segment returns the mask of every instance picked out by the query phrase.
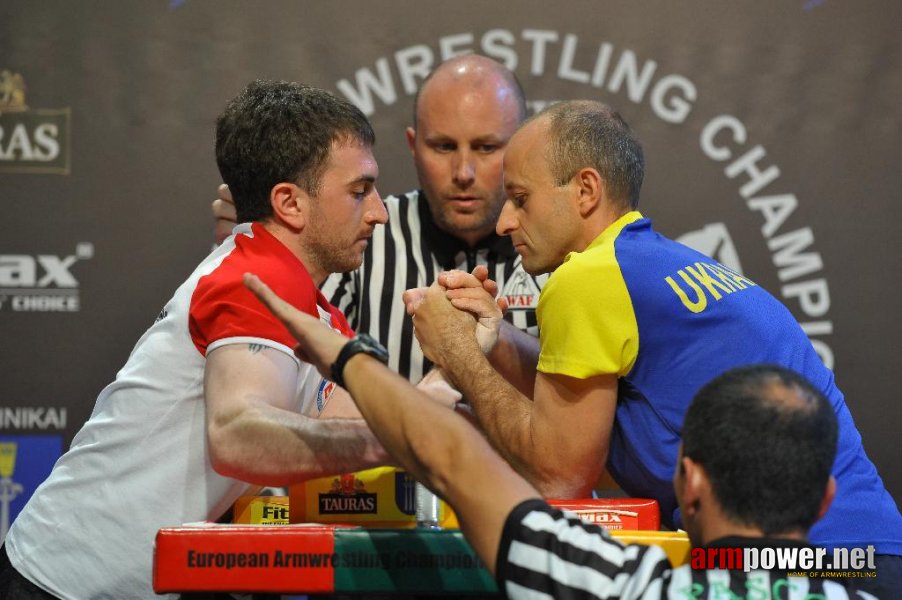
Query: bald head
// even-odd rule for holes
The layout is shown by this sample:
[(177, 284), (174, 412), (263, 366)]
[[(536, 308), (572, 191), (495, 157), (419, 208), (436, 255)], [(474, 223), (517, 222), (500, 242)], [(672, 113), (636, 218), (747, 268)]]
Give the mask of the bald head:
[(442, 63), (427, 76), (417, 90), (414, 102), (413, 123), (416, 128), (422, 103), (429, 102), (431, 97), (448, 94), (452, 96), (460, 96), (470, 91), (490, 88), (499, 105), (512, 104), (517, 111), (517, 122), (523, 121), (526, 117), (526, 108), (524, 92), (514, 73), (501, 64), (484, 56), (470, 54), (452, 58)]
[(406, 132), (421, 186), (436, 225), (445, 232), (463, 241), (472, 247), (492, 233), (504, 198), (501, 183), (502, 156), (506, 145), (525, 115), (525, 103), (522, 90), (512, 73), (500, 64), (486, 57), (469, 55), (451, 59), (437, 67), (422, 84), (415, 100), (414, 123)]
[(546, 154), (551, 171), (558, 185), (566, 184), (581, 168), (589, 167), (598, 171), (604, 181), (608, 197), (624, 211), (637, 209), (644, 176), (644, 154), (641, 146), (622, 117), (608, 105), (596, 101), (576, 100), (555, 103), (529, 120), (547, 123), (547, 143)]

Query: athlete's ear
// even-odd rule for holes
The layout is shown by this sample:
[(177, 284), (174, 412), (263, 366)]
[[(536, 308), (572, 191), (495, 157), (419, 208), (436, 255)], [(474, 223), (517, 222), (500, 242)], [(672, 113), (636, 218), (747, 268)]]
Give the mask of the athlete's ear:
[(832, 474), (828, 480), (821, 503), (817, 519), (820, 520), (827, 512), (835, 496), (836, 490), (836, 480)]
[(415, 155), (416, 130), (412, 127), (406, 127), (405, 134), (409, 149), (410, 149), (411, 153)]
[(277, 183), (272, 189), (270, 199), (274, 218), (279, 222), (298, 232), (303, 229), (306, 221), (305, 211), (310, 199), (306, 191), (294, 184), (286, 182)]
[(605, 191), (605, 187), (604, 182), (599, 172), (595, 168), (586, 167), (581, 169), (575, 174), (571, 184), (576, 185), (579, 193), (578, 202), (579, 211), (581, 216), (585, 217), (589, 215), (597, 208), (604, 197)]
[(679, 461), (680, 477), (681, 509), (685, 517), (694, 517), (712, 495), (712, 489), (710, 480), (704, 467), (687, 456), (680, 456)]

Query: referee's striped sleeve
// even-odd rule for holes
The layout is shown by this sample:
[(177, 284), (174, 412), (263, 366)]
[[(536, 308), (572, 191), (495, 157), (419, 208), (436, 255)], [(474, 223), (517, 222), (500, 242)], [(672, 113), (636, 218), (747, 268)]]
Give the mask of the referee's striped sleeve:
[(601, 527), (584, 523), (576, 516), (551, 507), (541, 500), (528, 500), (515, 507), (505, 523), (496, 564), (496, 577), (499, 588), (512, 598), (613, 598), (658, 596), (671, 569), (663, 550), (654, 546), (624, 545), (611, 539)]
[(639, 599), (643, 600), (689, 598), (821, 598), (825, 600), (877, 600), (869, 593), (847, 587), (851, 583), (821, 577), (791, 576), (784, 570), (753, 570), (747, 573), (741, 570), (693, 569), (687, 564), (673, 570), (662, 548), (654, 545), (623, 544), (613, 539), (599, 526), (582, 522), (576, 515), (551, 507), (542, 500), (532, 499), (522, 503), (513, 509), (504, 526), (496, 560), (496, 580), (499, 588), (511, 599)]
[(356, 300), (358, 296), (356, 291), (359, 287), (359, 271), (353, 271), (346, 273), (336, 273), (329, 275), (321, 287), (321, 291), (331, 304), (337, 308), (345, 315), (351, 328), (356, 331), (359, 327), (359, 308)]

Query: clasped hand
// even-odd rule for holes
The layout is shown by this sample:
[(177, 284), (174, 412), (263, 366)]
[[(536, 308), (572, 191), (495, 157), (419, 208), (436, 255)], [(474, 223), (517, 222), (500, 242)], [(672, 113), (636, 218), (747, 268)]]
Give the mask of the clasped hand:
[(475, 340), (483, 353), (488, 354), (496, 344), (507, 303), (503, 298), (495, 299), (497, 284), (488, 277), (488, 269), (484, 266), (477, 266), (472, 273), (456, 270), (441, 273), (433, 286), (408, 290), (402, 295), (408, 314), (414, 318), (415, 332), (425, 355), (436, 364), (444, 366), (454, 352), (464, 349)]

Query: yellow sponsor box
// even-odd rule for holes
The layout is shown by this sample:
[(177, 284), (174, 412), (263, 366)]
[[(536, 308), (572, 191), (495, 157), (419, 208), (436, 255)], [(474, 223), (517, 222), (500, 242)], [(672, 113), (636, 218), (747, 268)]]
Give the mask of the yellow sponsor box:
[(610, 530), (612, 537), (623, 544), (633, 544), (656, 545), (662, 548), (673, 566), (678, 567), (689, 562), (691, 544), (687, 534), (683, 531), (646, 531)]
[(289, 496), (241, 496), (236, 501), (233, 507), (233, 522), (242, 524), (265, 525), (281, 525), (289, 523)]
[[(379, 467), (363, 471), (315, 479), (289, 487), (290, 509), (290, 523), (314, 522), (319, 523), (351, 523), (363, 526), (404, 528), (416, 526), (415, 507), (415, 479), (404, 470), (390, 467)], [(445, 502), (440, 501), (439, 525), (444, 528), (458, 528), (458, 522), (452, 510)]]

